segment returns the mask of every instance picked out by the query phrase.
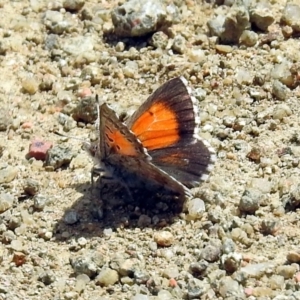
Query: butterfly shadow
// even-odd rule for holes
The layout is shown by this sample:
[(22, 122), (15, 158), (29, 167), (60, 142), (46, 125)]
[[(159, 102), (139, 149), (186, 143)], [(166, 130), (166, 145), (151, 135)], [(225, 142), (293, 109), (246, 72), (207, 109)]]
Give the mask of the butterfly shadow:
[[(172, 211), (164, 202), (158, 202), (156, 207), (146, 208), (139, 205), (143, 201), (151, 201), (152, 195), (142, 194), (142, 198), (137, 201), (131, 198), (126, 189), (116, 182), (107, 182), (101, 183), (99, 179), (92, 185), (88, 183), (72, 186), (83, 195), (79, 198), (65, 211), (63, 216), (58, 220), (53, 230), (53, 235), (57, 241), (62, 241), (81, 237), (90, 238), (104, 236), (105, 232), (114, 231), (120, 228), (142, 228), (149, 227), (158, 229), (169, 225), (175, 221), (178, 217), (178, 211)], [(143, 191), (137, 191), (137, 193), (143, 193)]]

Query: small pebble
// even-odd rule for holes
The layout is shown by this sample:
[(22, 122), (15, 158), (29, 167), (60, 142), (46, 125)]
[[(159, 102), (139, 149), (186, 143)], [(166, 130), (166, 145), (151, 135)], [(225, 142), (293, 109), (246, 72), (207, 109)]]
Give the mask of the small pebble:
[(69, 225), (72, 225), (78, 222), (79, 220), (79, 216), (77, 212), (73, 210), (70, 210), (66, 212), (64, 216), (64, 222)]
[(299, 263), (300, 261), (300, 250), (296, 251), (290, 251), (287, 255), (287, 260), (292, 263)]
[(79, 246), (83, 247), (87, 244), (87, 240), (83, 237), (80, 237), (77, 241), (78, 245), (81, 245)]
[(202, 250), (201, 254), (201, 258), (209, 262), (213, 262), (218, 261), (218, 260), (220, 256), (220, 249), (217, 245), (209, 244)]
[(134, 274), (135, 270), (139, 269), (139, 260), (135, 258), (129, 258), (131, 259), (127, 259), (121, 262), (119, 267), (118, 272), (121, 276), (130, 276), (130, 277), (134, 276)]
[(56, 280), (54, 273), (51, 271), (46, 271), (42, 272), (38, 277), (38, 280), (42, 282), (46, 285), (50, 285), (52, 283)]
[(256, 163), (259, 163), (261, 158), (261, 150), (258, 148), (257, 147), (253, 147), (250, 152), (247, 153), (247, 158), (252, 161)]
[(267, 287), (256, 287), (254, 288), (253, 289), (253, 296), (261, 298), (260, 297), (264, 298), (267, 297), (271, 297), (273, 294), (273, 290), (271, 288)]
[(78, 292), (82, 292), (85, 288), (87, 284), (90, 280), (90, 278), (85, 274), (81, 274), (76, 277), (76, 281), (75, 290)]
[(275, 264), (272, 262), (263, 262), (265, 263), (249, 264), (239, 270), (247, 277), (259, 278), (263, 276), (266, 272), (268, 270), (269, 274), (273, 269), (275, 272)]
[(300, 17), (300, 5), (297, 3), (287, 3), (282, 13), (281, 22), (291, 27), (294, 31), (295, 32), (299, 32), (300, 30), (300, 21), (299, 23)]
[(232, 279), (231, 277), (227, 276), (223, 278), (222, 278), (219, 283), (219, 292), (222, 297), (225, 298), (229, 296), (235, 296), (236, 298), (241, 297), (243, 297), (241, 288), (238, 282)]
[(147, 273), (143, 271), (135, 271), (134, 274), (134, 279), (137, 284), (144, 284), (150, 279), (150, 275)]
[(18, 169), (12, 166), (6, 165), (2, 165), (4, 166), (0, 166), (0, 184), (7, 183), (9, 183), (14, 180), (18, 173)]
[(42, 211), (45, 207), (49, 201), (49, 200), (46, 196), (39, 194), (35, 196), (34, 196), (33, 200), (34, 202), (33, 207), (34, 205), (34, 209), (38, 211)]
[(22, 87), (25, 92), (31, 95), (34, 95), (38, 90), (39, 85), (35, 78), (27, 78), (21, 82)]
[(149, 216), (145, 215), (141, 215), (138, 220), (138, 223), (137, 223), (139, 227), (147, 227), (151, 225), (151, 218)]
[(198, 198), (195, 198), (187, 202), (188, 215), (186, 216), (191, 220), (200, 219), (205, 211), (205, 204), (203, 200)]
[(109, 268), (105, 268), (107, 269), (102, 270), (99, 274), (95, 279), (95, 283), (101, 286), (108, 287), (106, 286), (114, 285), (117, 281), (118, 283), (119, 277), (117, 271), (113, 270)]
[(39, 182), (35, 180), (30, 178), (31, 179), (27, 179), (25, 183), (24, 190), (25, 193), (31, 196), (34, 196), (38, 192), (40, 187), (39, 186)]
[(163, 247), (167, 247), (171, 246), (174, 242), (174, 237), (172, 233), (168, 231), (159, 231), (154, 234), (154, 240), (157, 244), (159, 246)]
[(0, 192), (0, 213), (4, 213), (3, 212), (9, 209), (13, 206), (14, 202), (14, 197), (10, 194), (2, 192), (1, 194)]
[(21, 266), (22, 265), (26, 262), (26, 255), (22, 252), (14, 252), (12, 261), (14, 262), (17, 267)]
[(124, 75), (128, 78), (135, 78), (135, 77), (138, 73), (138, 64), (134, 61), (128, 61), (123, 69), (123, 71)]
[(227, 45), (216, 45), (215, 47), (217, 52), (221, 54), (226, 54), (232, 52), (232, 50), (233, 50), (231, 46)]
[(229, 273), (231, 274), (239, 269), (240, 265), (241, 265), (242, 255), (234, 252), (232, 253), (223, 255), (221, 259), (225, 270)]
[(240, 211), (242, 212), (251, 213), (255, 213), (255, 212), (260, 206), (261, 198), (262, 194), (259, 190), (252, 188), (250, 188), (245, 190), (240, 200), (239, 207)]
[(81, 274), (85, 274), (90, 278), (94, 278), (96, 274), (97, 270), (97, 266), (90, 255), (81, 255), (83, 256), (74, 257), (76, 258), (71, 257), (70, 260), (71, 265), (75, 273), (79, 275)]
[(66, 10), (67, 11), (76, 12), (78, 11), (84, 6), (85, 2), (86, 1), (80, 0), (64, 0), (63, 2), (63, 6)]
[(296, 266), (285, 265), (283, 266), (278, 266), (276, 270), (276, 272), (277, 274), (282, 276), (286, 279), (290, 279), (293, 278), (293, 277), (297, 271), (298, 270), (294, 267)]
[(279, 100), (285, 101), (288, 96), (289, 92), (289, 91), (287, 87), (278, 80), (275, 80), (273, 83), (272, 94)]
[(261, 229), (264, 234), (276, 235), (276, 234), (280, 228), (280, 223), (276, 220), (263, 220), (262, 222)]
[(242, 34), (240, 38), (239, 43), (244, 45), (248, 47), (252, 47), (253, 46), (257, 43), (258, 39), (258, 34), (254, 32), (249, 30), (245, 30)]
[(186, 41), (183, 36), (179, 35), (175, 36), (173, 43), (172, 48), (176, 53), (183, 54), (186, 50)]
[(160, 31), (159, 31), (153, 34), (149, 41), (149, 44), (156, 48), (163, 49), (165, 49), (167, 47), (168, 41), (168, 37), (164, 32)]
[(276, 106), (273, 112), (273, 119), (277, 120), (281, 120), (288, 116), (292, 115), (292, 111), (288, 105), (284, 104), (281, 104)]
[(172, 278), (177, 278), (179, 275), (179, 271), (177, 266), (169, 266), (168, 268), (163, 270), (162, 273), (163, 276), (169, 279)]
[(270, 278), (269, 284), (270, 282), (270, 287), (274, 290), (281, 290), (283, 289), (285, 284), (284, 279), (284, 277), (279, 275), (272, 275)]

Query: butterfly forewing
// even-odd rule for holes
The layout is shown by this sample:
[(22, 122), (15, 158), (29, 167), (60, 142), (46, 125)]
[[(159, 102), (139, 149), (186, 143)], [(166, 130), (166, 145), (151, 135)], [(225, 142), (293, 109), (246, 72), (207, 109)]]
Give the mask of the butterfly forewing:
[(111, 175), (123, 184), (131, 195), (138, 195), (134, 192), (137, 190), (140, 191), (138, 198), (142, 199), (142, 205), (150, 207), (155, 205), (155, 203), (145, 202), (147, 198), (151, 199), (151, 195), (161, 195), (165, 196), (171, 200), (171, 206), (177, 210), (181, 210), (186, 195), (188, 191), (183, 185), (155, 166), (150, 162), (151, 158), (146, 152), (141, 143), (129, 129), (126, 125), (122, 123), (114, 112), (106, 104), (102, 104), (100, 108), (100, 150), (97, 155), (101, 165), (107, 173)]
[(149, 157), (145, 152), (145, 150), (141, 143), (137, 141), (135, 136), (119, 119), (113, 110), (109, 108), (105, 103), (100, 106), (100, 128), (99, 126), (100, 134), (100, 154), (102, 158), (107, 157), (112, 154), (118, 154), (122, 156), (127, 156), (138, 157), (141, 159), (148, 159)]

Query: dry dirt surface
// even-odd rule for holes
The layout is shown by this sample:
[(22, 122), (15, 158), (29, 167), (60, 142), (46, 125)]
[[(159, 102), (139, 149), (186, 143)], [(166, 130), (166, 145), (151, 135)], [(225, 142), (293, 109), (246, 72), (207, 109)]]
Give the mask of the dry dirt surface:
[[(118, 5), (117, 1), (92, 0), (84, 1), (2, 1), (0, 5), (0, 285), (0, 299), (85, 299), (89, 300), (122, 299), (142, 300), (155, 299), (272, 299), (282, 300), (300, 299), (300, 217), (298, 209), (300, 202), (300, 153), (299, 27), (300, 4), (297, 0), (287, 11), (285, 0), (267, 1), (270, 6), (265, 10), (254, 1), (222, 1), (165, 1), (173, 15), (162, 29), (141, 37), (120, 37), (115, 34), (110, 12)], [(162, 212), (144, 210), (126, 203), (126, 191), (112, 184), (105, 185), (105, 197), (101, 198), (97, 184), (91, 189), (91, 171), (93, 161), (82, 147), (85, 141), (96, 140), (97, 134), (94, 125), (96, 114), (95, 97), (96, 93), (117, 112), (129, 115), (161, 84), (176, 76), (184, 76), (193, 90), (199, 106), (201, 120), (200, 135), (207, 140), (216, 151), (217, 161), (208, 181), (191, 190), (193, 196), (186, 202), (187, 210), (177, 215), (167, 211)], [(242, 36), (215, 36), (213, 20), (220, 16), (227, 16), (229, 27), (216, 26), (216, 31), (244, 32)], [(271, 23), (267, 28), (259, 27), (258, 19)], [(55, 132), (77, 137), (81, 140), (59, 136)], [(251, 11), (252, 19), (244, 22)]]

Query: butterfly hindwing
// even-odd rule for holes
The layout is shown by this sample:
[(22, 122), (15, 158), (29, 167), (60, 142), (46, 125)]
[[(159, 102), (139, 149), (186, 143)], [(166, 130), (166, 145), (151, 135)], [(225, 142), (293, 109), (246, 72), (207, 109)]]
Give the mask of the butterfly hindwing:
[(196, 105), (195, 100), (190, 94), (184, 78), (174, 78), (163, 85), (150, 96), (133, 115), (128, 122), (128, 126), (142, 143), (152, 158), (152, 163), (184, 184), (189, 187), (195, 186), (201, 180), (206, 179), (207, 175), (210, 170), (215, 158), (213, 150), (206, 141), (199, 138), (197, 134), (197, 128), (200, 122)]

